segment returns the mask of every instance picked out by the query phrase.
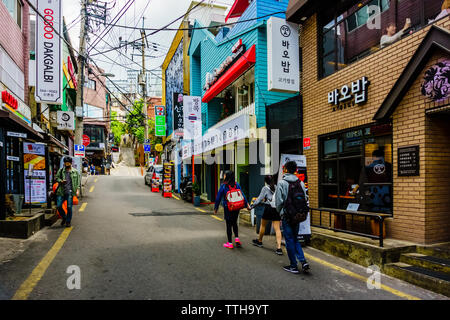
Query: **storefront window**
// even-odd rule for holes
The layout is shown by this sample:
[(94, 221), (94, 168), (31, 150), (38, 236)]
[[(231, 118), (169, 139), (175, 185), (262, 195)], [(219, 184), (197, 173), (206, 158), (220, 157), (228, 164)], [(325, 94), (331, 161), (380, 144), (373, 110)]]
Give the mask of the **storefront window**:
[[(367, 56), (381, 49), (380, 42), (382, 36), (386, 34), (386, 28), (391, 24), (395, 24), (397, 33), (403, 29), (408, 18), (411, 22), (410, 27), (403, 33), (404, 37), (445, 16), (445, 12), (441, 12), (443, 0), (367, 0), (363, 1), (355, 1), (343, 7), (341, 2), (335, 2), (335, 7), (319, 12), (319, 38), (320, 56), (319, 65), (321, 78), (327, 77), (350, 64)], [(376, 17), (380, 27), (373, 27)]]
[(320, 186), (320, 207), (347, 209), (349, 203), (358, 203), (360, 211), (364, 211), (388, 213), (392, 213), (392, 126), (388, 125), (376, 125), (327, 136), (321, 138), (321, 160), (320, 169), (321, 173)]

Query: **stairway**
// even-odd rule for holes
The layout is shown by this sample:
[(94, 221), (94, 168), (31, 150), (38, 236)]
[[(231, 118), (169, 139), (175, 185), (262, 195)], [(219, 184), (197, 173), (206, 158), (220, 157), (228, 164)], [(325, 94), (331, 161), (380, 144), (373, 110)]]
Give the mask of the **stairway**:
[(447, 248), (433, 247), (417, 247), (416, 252), (414, 253), (402, 253), (398, 262), (384, 265), (384, 273), (437, 293), (439, 293), (450, 297), (450, 250)]

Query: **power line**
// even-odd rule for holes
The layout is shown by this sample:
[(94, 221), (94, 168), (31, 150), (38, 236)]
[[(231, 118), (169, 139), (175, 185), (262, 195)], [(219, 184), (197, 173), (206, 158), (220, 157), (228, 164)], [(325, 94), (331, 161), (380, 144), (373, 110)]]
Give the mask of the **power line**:
[[(184, 14), (163, 27), (145, 36), (145, 39), (149, 38), (147, 37), (153, 35), (174, 23), (179, 20), (183, 18), (192, 11), (203, 3), (206, 0), (203, 0), (197, 4), (189, 10)], [(133, 43), (143, 40), (140, 38), (138, 38), (124, 45), (120, 45), (119, 47), (108, 50), (103, 52), (104, 53), (110, 52), (111, 51), (116, 50), (127, 45), (131, 43)], [(94, 56), (98, 54), (95, 54), (91, 56)]]

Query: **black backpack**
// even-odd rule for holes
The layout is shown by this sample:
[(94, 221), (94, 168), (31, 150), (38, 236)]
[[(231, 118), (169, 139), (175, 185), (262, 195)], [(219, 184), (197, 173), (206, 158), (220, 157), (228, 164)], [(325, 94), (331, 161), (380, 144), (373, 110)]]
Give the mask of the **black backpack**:
[(289, 224), (293, 226), (297, 225), (302, 222), (306, 220), (309, 210), (305, 193), (304, 192), (300, 180), (296, 180), (295, 182), (289, 182), (288, 194), (284, 206), (284, 217)]

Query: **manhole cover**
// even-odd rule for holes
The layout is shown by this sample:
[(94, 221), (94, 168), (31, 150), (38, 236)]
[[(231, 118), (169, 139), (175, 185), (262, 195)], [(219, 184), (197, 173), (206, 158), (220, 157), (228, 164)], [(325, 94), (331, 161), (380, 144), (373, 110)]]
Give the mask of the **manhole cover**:
[(129, 214), (136, 217), (151, 216), (176, 216), (197, 215), (203, 215), (205, 214), (197, 211), (176, 210), (160, 210), (162, 211), (153, 210), (148, 212), (130, 213)]

